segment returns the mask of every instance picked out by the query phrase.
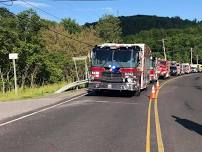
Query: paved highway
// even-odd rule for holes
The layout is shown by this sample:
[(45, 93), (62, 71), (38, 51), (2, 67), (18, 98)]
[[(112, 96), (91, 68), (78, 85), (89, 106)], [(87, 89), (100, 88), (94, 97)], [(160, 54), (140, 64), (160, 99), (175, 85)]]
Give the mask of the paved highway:
[(163, 137), (164, 147), (166, 152), (202, 152), (202, 74), (194, 74), (192, 75), (188, 75), (169, 82), (160, 90), (158, 101), (158, 106), (159, 114), (161, 125), (161, 129)]
[[(149, 103), (148, 96), (151, 90), (150, 86), (147, 91), (142, 92), (141, 97), (128, 97), (115, 92), (101, 96), (88, 95), (74, 100), (45, 111), (40, 112), (20, 120), (4, 125), (0, 127), (0, 147), (2, 152), (143, 152), (148, 151), (185, 152), (201, 152), (202, 146), (202, 74), (185, 75), (179, 78), (167, 81), (161, 88), (156, 101), (152, 101), (149, 109)], [(159, 125), (159, 129), (155, 128)], [(156, 109), (154, 109), (156, 104)]]

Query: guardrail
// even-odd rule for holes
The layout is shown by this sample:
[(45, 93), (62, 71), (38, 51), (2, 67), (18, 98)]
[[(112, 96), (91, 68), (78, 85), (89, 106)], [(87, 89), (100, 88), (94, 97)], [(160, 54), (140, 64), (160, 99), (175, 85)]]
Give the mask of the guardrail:
[(65, 92), (65, 91), (70, 89), (81, 85), (84, 84), (88, 83), (88, 80), (81, 80), (79, 81), (78, 81), (68, 84), (55, 92), (56, 93), (60, 93)]

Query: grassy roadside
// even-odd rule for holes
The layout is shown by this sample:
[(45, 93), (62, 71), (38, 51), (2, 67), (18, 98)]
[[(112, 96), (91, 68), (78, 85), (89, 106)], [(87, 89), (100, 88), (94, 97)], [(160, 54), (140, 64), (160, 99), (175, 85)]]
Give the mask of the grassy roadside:
[(47, 85), (40, 87), (30, 88), (20, 89), (19, 87), (18, 91), (18, 95), (16, 97), (14, 90), (13, 90), (10, 92), (6, 92), (5, 94), (1, 93), (0, 94), (0, 102), (5, 101), (9, 101), (13, 100), (24, 99), (36, 97), (47, 95), (53, 93), (57, 90), (64, 86), (66, 83), (67, 82), (62, 82), (60, 83)]

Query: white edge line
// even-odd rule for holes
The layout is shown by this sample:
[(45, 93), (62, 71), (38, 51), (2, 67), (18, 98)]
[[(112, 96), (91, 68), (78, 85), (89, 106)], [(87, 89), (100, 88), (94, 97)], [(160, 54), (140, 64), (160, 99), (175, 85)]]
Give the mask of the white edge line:
[(81, 95), (68, 100), (54, 105), (40, 110), (38, 111), (36, 111), (26, 115), (20, 117), (6, 122), (5, 123), (1, 123), (0, 126), (1, 127), (12, 123), (26, 118), (42, 112), (46, 111), (61, 105), (69, 102), (82, 97), (88, 94), (89, 93), (86, 93)]

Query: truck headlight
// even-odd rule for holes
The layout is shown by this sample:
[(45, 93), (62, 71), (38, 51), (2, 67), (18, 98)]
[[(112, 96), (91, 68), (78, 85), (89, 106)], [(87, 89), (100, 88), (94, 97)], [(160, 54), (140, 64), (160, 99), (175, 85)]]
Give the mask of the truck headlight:
[(99, 77), (100, 73), (99, 71), (92, 71), (92, 75), (97, 78)]

